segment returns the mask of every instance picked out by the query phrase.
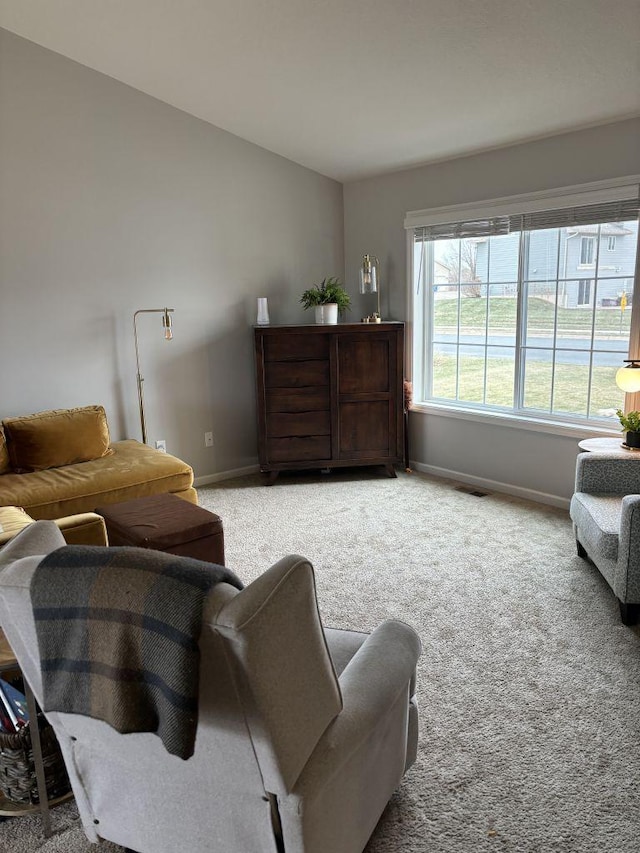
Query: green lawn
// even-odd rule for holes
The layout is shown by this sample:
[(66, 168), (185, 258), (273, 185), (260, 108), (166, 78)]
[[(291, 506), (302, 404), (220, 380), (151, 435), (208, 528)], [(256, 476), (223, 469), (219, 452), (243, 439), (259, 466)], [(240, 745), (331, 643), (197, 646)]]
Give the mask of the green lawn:
[[(512, 297), (481, 297), (463, 296), (460, 300), (460, 328), (468, 332), (485, 329), (488, 308), (489, 309), (489, 329), (516, 330), (516, 299)], [(617, 308), (596, 308), (596, 332), (629, 336), (631, 309), (629, 305), (624, 312)], [(555, 305), (538, 297), (528, 299), (527, 312), (527, 325), (530, 332), (553, 331), (554, 325)], [(558, 307), (557, 312), (558, 332), (591, 332), (592, 314), (591, 309), (579, 308), (566, 309)], [(457, 327), (458, 319), (458, 300), (454, 298), (437, 298), (434, 302), (434, 327), (436, 331), (445, 327)]]
[[(485, 362), (481, 357), (465, 357), (460, 360), (460, 376), (458, 394), (456, 398), (456, 356), (435, 354), (433, 370), (433, 397), (508, 407), (513, 407), (514, 362), (506, 358), (487, 358), (487, 398), (483, 399)], [(587, 415), (585, 408), (587, 397), (588, 367), (579, 365), (557, 364), (554, 382), (553, 412)], [(551, 411), (551, 363), (530, 361), (526, 366), (524, 407)], [(615, 383), (616, 367), (594, 367), (592, 372), (591, 415), (596, 417), (599, 409), (615, 409), (623, 406), (624, 396)]]

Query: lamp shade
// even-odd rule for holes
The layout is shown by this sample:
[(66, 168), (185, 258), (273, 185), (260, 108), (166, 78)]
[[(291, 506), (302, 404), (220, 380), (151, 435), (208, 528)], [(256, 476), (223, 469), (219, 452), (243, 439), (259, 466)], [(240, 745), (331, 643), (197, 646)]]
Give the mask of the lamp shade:
[(363, 257), (360, 269), (360, 294), (369, 294), (373, 293), (377, 294), (377, 311), (363, 320), (363, 322), (373, 322), (382, 323), (380, 309), (379, 261), (377, 257), (366, 253)]
[(362, 264), (360, 270), (360, 291), (362, 294), (371, 293), (375, 293), (378, 291), (377, 270), (377, 259), (373, 259), (369, 254), (364, 254)]
[(616, 383), (625, 393), (632, 393), (640, 391), (640, 360), (626, 360), (626, 365), (619, 368), (616, 374)]

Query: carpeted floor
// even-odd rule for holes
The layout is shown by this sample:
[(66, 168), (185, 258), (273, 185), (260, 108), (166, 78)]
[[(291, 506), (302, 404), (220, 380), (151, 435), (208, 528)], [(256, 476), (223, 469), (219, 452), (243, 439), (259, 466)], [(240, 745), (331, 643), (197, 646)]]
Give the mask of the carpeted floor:
[[(224, 518), (227, 564), (249, 582), (285, 553), (299, 553), (311, 559), (316, 569), (319, 602), (325, 624), (370, 631), (385, 618), (400, 618), (417, 628), (424, 645), (418, 684), (421, 718), (419, 758), (389, 805), (365, 853), (627, 853), (638, 848), (640, 832), (640, 630), (622, 627), (613, 596), (595, 568), (577, 557), (567, 513), (498, 495), (478, 497), (456, 490), (455, 484), (413, 473), (391, 481), (378, 469), (282, 476), (272, 488), (264, 487), (257, 475), (199, 489), (200, 503)], [(87, 853), (94, 848), (85, 841), (72, 804), (53, 811), (57, 833), (47, 841), (40, 839), (37, 817), (0, 824), (1, 853)], [(119, 853), (120, 848), (104, 843), (103, 853)]]

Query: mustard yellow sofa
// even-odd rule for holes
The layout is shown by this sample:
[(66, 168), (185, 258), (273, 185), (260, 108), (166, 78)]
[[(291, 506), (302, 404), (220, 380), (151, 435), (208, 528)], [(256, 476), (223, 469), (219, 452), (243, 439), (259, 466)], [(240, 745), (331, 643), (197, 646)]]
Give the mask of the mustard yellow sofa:
[(73, 409), (48, 411), (22, 417), (4, 419), (0, 433), (0, 506), (22, 507), (33, 519), (58, 520), (64, 517), (92, 512), (98, 506), (161, 493), (171, 493), (197, 504), (197, 494), (193, 486), (193, 470), (189, 465), (176, 457), (158, 451), (135, 440), (111, 441), (104, 407), (95, 405)]

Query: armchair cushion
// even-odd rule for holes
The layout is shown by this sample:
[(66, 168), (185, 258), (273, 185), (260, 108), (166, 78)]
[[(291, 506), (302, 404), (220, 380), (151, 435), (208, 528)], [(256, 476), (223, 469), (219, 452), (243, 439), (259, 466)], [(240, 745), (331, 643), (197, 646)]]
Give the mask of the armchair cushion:
[(576, 493), (572, 498), (570, 508), (571, 517), (580, 531), (580, 538), (585, 548), (592, 558), (602, 557), (612, 560), (617, 560), (621, 519), (622, 503), (620, 496), (610, 495), (596, 495), (584, 493)]

